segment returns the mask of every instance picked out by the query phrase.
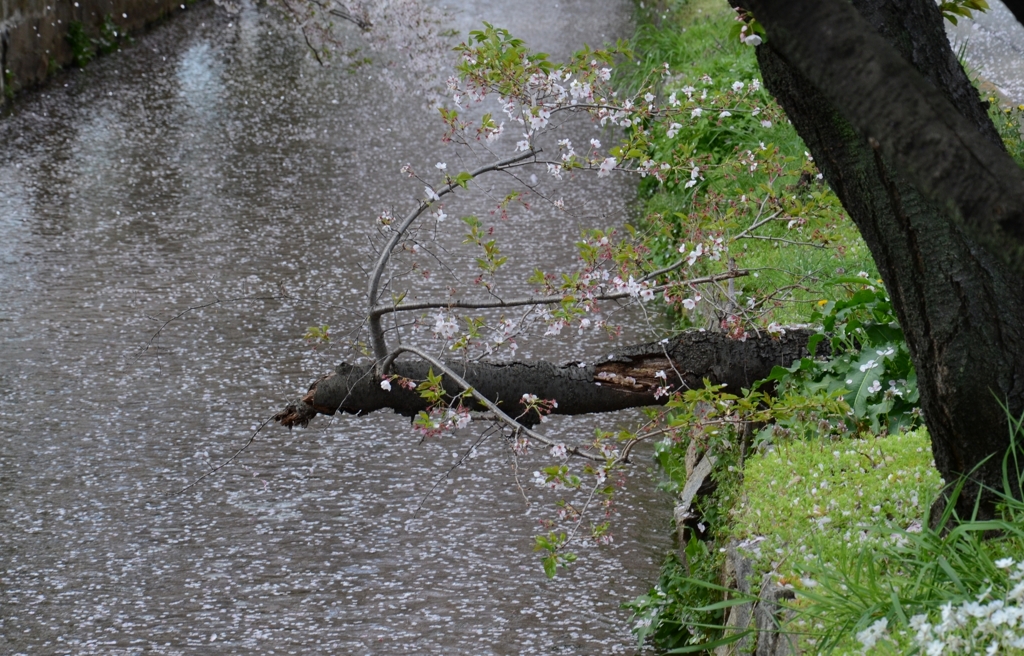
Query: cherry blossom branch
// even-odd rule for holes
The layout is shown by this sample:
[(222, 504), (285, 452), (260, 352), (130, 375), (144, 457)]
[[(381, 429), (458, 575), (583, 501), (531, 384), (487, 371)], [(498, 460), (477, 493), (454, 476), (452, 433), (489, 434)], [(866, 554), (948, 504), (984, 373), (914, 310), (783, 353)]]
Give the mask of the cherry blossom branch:
[(585, 514), (589, 507), (597, 491), (602, 485), (603, 481), (598, 480), (592, 488), (586, 501), (580, 511), (578, 511), (578, 519), (575, 524), (568, 537), (563, 543), (561, 548), (568, 546), (575, 537), (579, 529), (585, 518)]
[(735, 241), (747, 237), (752, 232), (763, 225), (777, 218), (782, 213), (782, 209), (764, 218), (757, 221), (747, 228), (736, 235), (732, 237), (730, 241)]
[[(393, 228), (393, 234), (378, 258), (368, 284), (368, 300), (371, 312), (368, 321), (371, 344), (375, 358), (379, 361), (385, 360), (389, 354), (381, 322), (381, 314), (373, 314), (379, 294), (381, 278), (395, 248), (407, 230), (433, 202), (450, 193), (460, 185), (456, 180), (451, 180), (438, 191), (429, 190), (433, 197), (428, 200), (421, 200), (415, 209), (411, 211), (397, 228)], [(541, 151), (530, 150), (481, 167), (469, 173), (469, 179), (473, 179), (487, 172), (503, 170), (532, 157)]]
[[(399, 346), (388, 354), (382, 362), (382, 370), (386, 372), (397, 357), (403, 353), (410, 353), (417, 356), (436, 368), (471, 395), (482, 405), (492, 412), (498, 419), (504, 422), (515, 430), (549, 447), (554, 447), (557, 443), (520, 423), (506, 413), (494, 403), (478, 392), (466, 381), (453, 370), (441, 361), (422, 350), (412, 346)], [(605, 457), (581, 451), (577, 446), (565, 450), (568, 454), (597, 462), (605, 462)]]
[[(430, 301), (388, 306), (379, 306), (371, 311), (370, 317), (379, 317), (392, 312), (448, 308), (471, 309), (491, 309), (532, 305), (561, 304), (570, 294), (524, 297), (505, 300), (500, 299), (492, 301)], [(749, 275), (748, 270), (736, 270), (710, 276), (665, 284), (649, 288), (650, 292), (657, 292), (675, 286), (705, 284)], [(595, 301), (616, 300), (636, 296), (630, 290), (590, 296), (585, 299)], [(669, 272), (683, 263), (681, 262), (646, 276), (638, 282), (643, 282), (657, 276)]]
[(785, 243), (792, 245), (803, 246), (808, 246), (816, 248), (826, 248), (826, 244), (812, 242), (791, 240), (785, 238), (761, 235), (748, 235), (746, 238)]

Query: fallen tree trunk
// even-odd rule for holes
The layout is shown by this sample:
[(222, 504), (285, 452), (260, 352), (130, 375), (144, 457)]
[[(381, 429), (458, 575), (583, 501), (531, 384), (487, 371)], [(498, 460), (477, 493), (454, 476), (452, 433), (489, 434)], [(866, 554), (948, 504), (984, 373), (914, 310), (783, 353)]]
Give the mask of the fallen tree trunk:
[[(524, 393), (558, 402), (552, 413), (569, 415), (605, 412), (634, 407), (665, 404), (668, 395), (656, 393), (660, 387), (701, 388), (704, 378), (738, 391), (767, 376), (775, 365), (786, 366), (807, 354), (808, 339), (815, 331), (794, 329), (779, 337), (761, 336), (739, 341), (718, 333), (689, 330), (670, 340), (628, 347), (593, 364), (571, 362), (559, 365), (545, 361), (496, 363), (449, 361), (445, 363), (481, 394), (527, 426), (540, 421), (536, 413), (525, 414)], [(388, 408), (409, 417), (429, 408), (429, 403), (414, 390), (406, 389), (396, 382), (390, 391), (383, 389), (372, 365), (341, 364), (331, 373), (314, 382), (302, 400), (273, 417), (285, 427), (304, 426), (318, 414), (332, 415), (338, 412), (362, 414)], [(421, 360), (407, 359), (394, 362), (391, 374), (414, 381), (423, 381), (432, 367)], [(445, 389), (452, 398), (464, 391), (445, 377)], [(484, 409), (469, 397), (463, 401), (476, 411)]]

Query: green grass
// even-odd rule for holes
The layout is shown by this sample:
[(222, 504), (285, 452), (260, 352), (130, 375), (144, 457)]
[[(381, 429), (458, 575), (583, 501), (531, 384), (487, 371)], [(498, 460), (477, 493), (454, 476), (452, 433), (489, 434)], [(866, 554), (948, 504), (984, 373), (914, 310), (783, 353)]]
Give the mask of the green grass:
[[(677, 247), (697, 235), (718, 235), (727, 241), (739, 235), (758, 218), (778, 210), (786, 220), (767, 224), (758, 231), (760, 238), (733, 243), (730, 254), (738, 266), (757, 272), (736, 282), (741, 299), (773, 297), (762, 322), (792, 323), (805, 321), (811, 304), (824, 296), (824, 282), (838, 275), (863, 271), (875, 276), (874, 264), (862, 239), (831, 190), (819, 178), (803, 142), (764, 88), (750, 93), (751, 85), (761, 83), (754, 50), (729, 34), (735, 21), (726, 4), (697, 0), (639, 12), (642, 21), (632, 42), (635, 62), (619, 72), (621, 86), (633, 89), (666, 63), (672, 73), (661, 82), (660, 96), (664, 99), (691, 86), (697, 95), (707, 91), (705, 116), (683, 124), (671, 138), (665, 130), (655, 132), (652, 148), (657, 160), (698, 161), (705, 169), (705, 180), (692, 189), (647, 178), (641, 183), (640, 194), (643, 204), (641, 226), (651, 234), (650, 245), (655, 264), (663, 265), (678, 257)], [(728, 92), (733, 82), (742, 82), (759, 114), (737, 110), (728, 120), (719, 120), (714, 105), (728, 103)], [(706, 308), (703, 314), (694, 315), (671, 308), (669, 313), (680, 327), (709, 325), (713, 318)], [(749, 171), (750, 152), (758, 157), (757, 170)]]
[[(885, 519), (875, 518), (865, 524), (867, 538), (855, 544), (827, 532), (814, 540), (815, 554), (802, 560), (795, 607), (800, 615), (788, 628), (804, 635), (808, 646), (823, 653), (860, 653), (868, 646), (873, 653), (916, 654), (927, 648), (928, 653), (1024, 653), (1024, 535), (1024, 502), (1020, 501), (1022, 486), (1021, 420), (1010, 418), (1012, 444), (1004, 459), (1004, 482), (1001, 490), (993, 490), (1001, 502), (994, 518), (953, 517), (951, 503), (941, 517), (929, 518), (926, 512), (908, 527), (899, 526), (899, 496)], [(905, 495), (922, 492), (898, 480), (890, 487), (897, 496), (901, 487)]]
[[(770, 452), (750, 458), (744, 466), (742, 500), (733, 510), (731, 536), (739, 540), (765, 539), (760, 545), (767, 571), (774, 568), (783, 577), (793, 578), (807, 554), (829, 558), (828, 545), (841, 544), (847, 547), (880, 539), (878, 535), (863, 531), (865, 526), (890, 525), (895, 528), (906, 529), (919, 520), (943, 482), (933, 464), (929, 436), (924, 428), (883, 438), (865, 434), (862, 439), (834, 441), (798, 441), (780, 444)], [(792, 557), (773, 568), (775, 551), (784, 545)]]
[[(984, 653), (996, 639), (1001, 653), (1024, 653), (1024, 564), (1024, 504), (1020, 504), (1022, 464), (1011, 451), (1000, 516), (990, 521), (942, 517), (937, 531), (929, 528), (928, 511), (943, 483), (934, 467), (926, 429), (840, 439), (797, 415), (808, 430), (794, 430), (744, 459), (738, 454), (739, 432), (731, 433), (713, 476), (719, 490), (697, 503), (710, 527), (710, 541), (691, 540), (665, 562), (658, 585), (632, 603), (637, 637), (679, 654), (725, 637), (720, 625), (728, 605), (719, 586), (723, 547), (732, 539), (745, 545), (758, 573), (770, 572), (797, 592), (797, 620), (785, 628), (801, 635), (806, 652), (868, 653), (922, 653), (929, 645), (946, 653)], [(660, 160), (697, 161), (704, 175), (696, 187), (646, 178), (640, 185), (644, 229), (655, 265), (678, 259), (678, 243), (720, 235), (727, 243), (752, 225), (759, 208), (749, 200), (769, 198), (767, 206), (788, 220), (764, 226), (761, 240), (735, 241), (730, 249), (738, 267), (757, 273), (737, 281), (739, 299), (759, 298), (781, 289), (789, 291), (765, 304), (758, 322), (800, 323), (822, 320), (813, 310), (825, 298), (851, 304), (828, 280), (861, 272), (878, 278), (869, 252), (833, 193), (819, 179), (802, 141), (765, 90), (747, 93), (759, 75), (753, 50), (729, 35), (735, 18), (724, 2), (689, 0), (640, 10), (633, 63), (619, 72), (621, 85), (635, 88), (666, 62), (671, 73), (662, 79), (659, 95), (664, 99), (688, 87), (707, 92), (704, 116), (680, 127), (671, 138), (663, 128), (653, 130), (652, 148)], [(1024, 166), (1021, 119), (1024, 109), (999, 107), (993, 98), (990, 114), (1009, 153)], [(690, 440), (700, 438), (701, 428), (690, 427), (691, 437), (659, 446), (661, 462), (679, 465), (667, 472), (676, 488), (682, 484), (679, 471)], [(716, 116), (737, 80), (761, 113), (735, 113), (725, 121)], [(665, 310), (676, 327), (715, 325), (713, 309), (705, 307), (690, 313), (671, 306)], [(688, 274), (720, 272), (721, 261), (689, 270)], [(913, 380), (912, 370), (893, 375), (886, 369), (882, 385), (892, 378)], [(757, 153), (759, 166), (749, 171), (749, 152)], [(853, 432), (875, 425), (858, 423)]]

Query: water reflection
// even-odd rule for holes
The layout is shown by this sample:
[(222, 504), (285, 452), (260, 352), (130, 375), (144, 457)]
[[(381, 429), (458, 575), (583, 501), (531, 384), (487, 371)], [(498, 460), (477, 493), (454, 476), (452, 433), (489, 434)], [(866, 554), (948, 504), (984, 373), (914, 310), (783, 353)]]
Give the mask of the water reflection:
[[(650, 583), (665, 543), (667, 500), (656, 494), (642, 465), (617, 510), (617, 542), (585, 552), (582, 564), (552, 584), (545, 579), (531, 550), (538, 512), (527, 515), (502, 442), (490, 439), (414, 512), (431, 487), (469, 447), (471, 435), (418, 445), (405, 420), (389, 415), (336, 419), (296, 433), (268, 430), (230, 467), (179, 497), (164, 496), (230, 455), (260, 422), (346, 353), (310, 351), (299, 338), (308, 324), (346, 325), (363, 303), (364, 263), (371, 220), (383, 207), (401, 206), (420, 188), (395, 176), (401, 162), (427, 169), (440, 157), (434, 114), (381, 86), (371, 69), (323, 71), (255, 11), (234, 18), (200, 6), (135, 45), (24, 100), (0, 125), (0, 370), (0, 590), (0, 651), (34, 653), (326, 652), (333, 653), (628, 653), (632, 645), (618, 604)], [(521, 270), (570, 258), (573, 234), (552, 228), (557, 218), (539, 207), (502, 226), (503, 238), (534, 252), (538, 262), (519, 262)], [(621, 221), (631, 183), (567, 191), (589, 205), (585, 220), (602, 226)], [(592, 422), (560, 419), (550, 429), (569, 438), (588, 435)], [(538, 355), (566, 358), (605, 347), (596, 339)], [(604, 16), (621, 22), (626, 7), (610, 2)], [(162, 322), (181, 313), (143, 350)], [(458, 21), (477, 10), (456, 7)], [(307, 302), (281, 301), (282, 290)]]

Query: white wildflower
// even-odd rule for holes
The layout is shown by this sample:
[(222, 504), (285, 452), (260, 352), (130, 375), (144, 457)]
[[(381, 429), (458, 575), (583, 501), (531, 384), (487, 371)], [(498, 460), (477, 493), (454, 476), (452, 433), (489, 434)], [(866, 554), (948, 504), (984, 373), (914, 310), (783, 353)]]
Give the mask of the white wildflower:
[(865, 653), (873, 648), (879, 639), (885, 635), (887, 629), (888, 619), (883, 617), (864, 630), (857, 633), (856, 636), (858, 640), (862, 644)]

